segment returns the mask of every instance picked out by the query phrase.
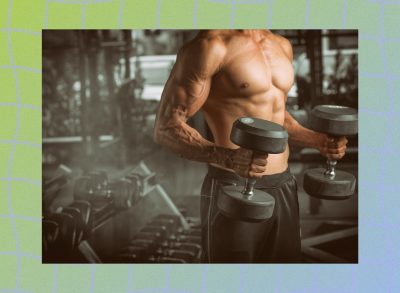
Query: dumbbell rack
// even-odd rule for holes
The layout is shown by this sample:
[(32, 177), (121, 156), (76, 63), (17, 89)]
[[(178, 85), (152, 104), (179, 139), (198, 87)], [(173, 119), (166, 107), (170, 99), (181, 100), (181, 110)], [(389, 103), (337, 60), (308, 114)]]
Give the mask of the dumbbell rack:
[(179, 217), (172, 215), (164, 215), (162, 214), (155, 217), (130, 240), (129, 244), (122, 249), (120, 253), (110, 260), (110, 262), (125, 263), (199, 263), (201, 254), (201, 230), (198, 222), (190, 224), (190, 228), (186, 230), (182, 229), (182, 225), (179, 222)]
[[(186, 233), (192, 227), (179, 211), (162, 186), (153, 181), (144, 181), (140, 195), (140, 199), (130, 208), (123, 210), (117, 210), (110, 199), (101, 201), (87, 202), (91, 207), (91, 215), (89, 219), (82, 228), (82, 221), (78, 225), (70, 215), (65, 215), (65, 211), (73, 209), (70, 207), (62, 208), (50, 218), (43, 221), (43, 235), (47, 234), (48, 241), (43, 242), (53, 242), (60, 234), (66, 236), (56, 241), (56, 250), (51, 253), (47, 253), (43, 245), (43, 263), (74, 263), (97, 262), (117, 262), (115, 255), (120, 252), (123, 247), (129, 246), (131, 240), (150, 222), (162, 212), (166, 216), (175, 217), (177, 224), (177, 228), (181, 233)], [(144, 178), (149, 178), (152, 173), (145, 164), (144, 162), (140, 162), (134, 169), (129, 171), (140, 175)], [(54, 224), (54, 220), (58, 220), (58, 224)], [(77, 211), (76, 215), (80, 219)], [(77, 234), (81, 235), (79, 238)]]

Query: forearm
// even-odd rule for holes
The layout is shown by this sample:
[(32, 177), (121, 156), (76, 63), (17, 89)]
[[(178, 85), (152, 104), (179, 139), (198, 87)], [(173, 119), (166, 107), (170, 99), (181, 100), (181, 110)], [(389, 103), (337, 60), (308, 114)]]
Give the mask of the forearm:
[(290, 144), (302, 147), (309, 147), (313, 148), (320, 149), (323, 144), (324, 139), (323, 134), (314, 131), (306, 128), (301, 125), (286, 111), (285, 115), (285, 119), (284, 126), (288, 133), (289, 137), (289, 142)]
[(155, 135), (156, 142), (187, 159), (207, 163), (213, 163), (225, 167), (231, 166), (233, 151), (229, 149), (220, 147), (202, 137), (200, 133), (195, 129), (189, 126), (185, 121), (179, 120), (171, 120), (157, 127)]

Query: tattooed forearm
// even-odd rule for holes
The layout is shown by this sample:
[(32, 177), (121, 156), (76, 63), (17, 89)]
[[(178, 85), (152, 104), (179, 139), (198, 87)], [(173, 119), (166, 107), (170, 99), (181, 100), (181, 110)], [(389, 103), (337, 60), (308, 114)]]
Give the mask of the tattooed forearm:
[(220, 165), (229, 168), (232, 164), (233, 151), (228, 149), (215, 146), (215, 144), (203, 138), (199, 132), (187, 124), (187, 111), (185, 107), (181, 105), (174, 105), (164, 119), (160, 123), (156, 132), (157, 142), (167, 147), (173, 151), (179, 154), (184, 158), (201, 162), (212, 163)]

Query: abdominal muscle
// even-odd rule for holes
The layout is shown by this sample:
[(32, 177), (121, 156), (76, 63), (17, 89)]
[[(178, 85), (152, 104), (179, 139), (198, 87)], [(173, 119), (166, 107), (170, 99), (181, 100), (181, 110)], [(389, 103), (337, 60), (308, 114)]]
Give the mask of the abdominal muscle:
[[(284, 104), (278, 109), (274, 109), (275, 104), (284, 102), (284, 98), (278, 97), (278, 99), (282, 99), (282, 101), (259, 103), (256, 106), (249, 97), (243, 98), (215, 98), (209, 97), (203, 108), (205, 118), (214, 138), (214, 142), (217, 146), (235, 149), (239, 147), (231, 142), (230, 138), (230, 134), (233, 123), (240, 117), (250, 117), (263, 119), (283, 125), (285, 114), (285, 109)], [(287, 144), (285, 151), (280, 154), (268, 154), (266, 171), (262, 175), (269, 175), (284, 172), (288, 167), (289, 148)], [(222, 169), (226, 169), (218, 165), (212, 164), (214, 166)]]

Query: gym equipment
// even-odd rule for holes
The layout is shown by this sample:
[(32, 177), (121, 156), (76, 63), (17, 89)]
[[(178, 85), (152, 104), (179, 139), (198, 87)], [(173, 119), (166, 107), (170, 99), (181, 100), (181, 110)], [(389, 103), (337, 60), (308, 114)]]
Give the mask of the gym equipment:
[(67, 207), (60, 207), (53, 213), (46, 215), (42, 221), (43, 233), (42, 231), (43, 247), (43, 258), (44, 262), (64, 262), (71, 259), (82, 241), (87, 238), (90, 232), (91, 214), (91, 207), (90, 203), (83, 201), (78, 201)]
[(114, 198), (114, 204), (117, 209), (127, 209), (131, 207), (136, 202), (138, 198), (138, 194), (137, 185), (136, 185), (130, 180), (124, 178), (112, 184), (112, 188), (107, 192), (111, 193)]
[(134, 237), (121, 251), (115, 259), (117, 261), (123, 263), (197, 263), (200, 261), (201, 249), (201, 237), (197, 236), (198, 232), (198, 227), (183, 231), (179, 215), (170, 215), (162, 214), (154, 217), (149, 221), (147, 225), (140, 230)]
[(67, 185), (70, 180), (72, 171), (65, 165), (61, 164), (54, 172), (53, 176), (51, 178), (43, 180), (43, 209), (46, 213), (48, 211), (53, 202), (59, 194), (59, 192)]
[[(246, 178), (246, 183), (244, 188), (239, 186), (228, 185), (221, 188), (217, 200), (217, 204), (222, 214), (228, 217), (249, 222), (255, 222), (267, 220), (271, 217), (274, 209), (275, 201), (274, 197), (264, 191), (253, 189), (257, 179)], [(251, 150), (255, 152), (267, 154), (278, 154), (284, 152), (287, 144), (288, 136), (287, 132), (281, 125), (265, 120), (254, 118), (244, 117), (235, 121), (232, 128), (230, 136), (231, 141), (240, 147)]]
[(151, 172), (151, 173), (145, 175), (139, 174), (135, 172), (131, 172), (131, 173), (124, 177), (127, 179), (132, 181), (135, 185), (138, 191), (138, 196), (144, 196), (152, 190), (152, 189), (156, 184), (156, 180), (155, 173)]
[(42, 234), (42, 245), (43, 251), (44, 253), (50, 250), (53, 246), (58, 236), (59, 232), (59, 226), (57, 222), (44, 219), (43, 218), (42, 225), (43, 229)]
[(195, 253), (191, 252), (193, 251), (174, 249), (166, 249), (160, 248), (155, 252), (157, 256), (164, 257), (170, 257), (184, 260), (186, 262), (184, 263), (192, 262), (195, 257)]
[(106, 188), (108, 184), (108, 177), (106, 172), (104, 171), (93, 171), (88, 174), (89, 178), (90, 177), (95, 188), (100, 189)]
[(93, 202), (99, 200), (108, 202), (112, 202), (117, 209), (126, 209), (131, 207), (138, 199), (138, 191), (137, 184), (128, 179), (124, 178), (112, 183), (106, 181), (99, 175), (92, 174), (92, 176), (82, 176), (76, 180), (74, 188), (74, 196), (76, 200), (84, 200)]
[(54, 239), (52, 249), (48, 254), (49, 258), (53, 259), (57, 261), (62, 261), (68, 258), (75, 247), (76, 243), (76, 225), (75, 220), (72, 215), (65, 213), (52, 213), (48, 218), (48, 220), (57, 223), (59, 228), (57, 237)]
[(92, 177), (88, 176), (83, 176), (78, 178), (77, 178), (74, 185), (74, 196), (75, 200), (79, 200), (92, 201), (94, 200), (94, 197), (105, 197), (109, 194), (102, 194), (101, 191), (96, 188), (96, 184), (97, 183), (93, 182)]
[[(354, 192), (356, 183), (356, 179), (354, 175), (347, 172), (335, 169), (337, 161), (328, 159), (326, 169), (322, 168), (318, 168), (307, 170), (304, 174), (303, 186), (306, 192), (310, 195), (317, 198), (331, 200), (341, 200), (349, 198)], [(324, 133), (331, 137), (337, 138), (343, 136), (357, 135), (358, 131), (358, 114), (356, 109), (343, 106), (329, 105), (319, 105), (312, 110), (310, 118), (310, 128), (318, 132)]]
[(83, 228), (81, 240), (82, 240), (88, 237), (90, 233), (91, 227), (92, 229), (93, 220), (92, 207), (90, 203), (86, 201), (78, 200), (69, 205), (71, 206), (69, 207), (76, 208), (80, 211), (80, 212), (83, 222), (84, 228)]
[(147, 263), (187, 263), (182, 259), (170, 257), (159, 257), (151, 256), (144, 261)]
[(153, 226), (149, 225), (147, 226), (140, 231), (142, 232), (159, 233), (161, 236), (161, 238), (164, 238), (169, 234), (170, 230), (165, 226)]
[(169, 244), (167, 243), (163, 243), (162, 246), (164, 248), (170, 248), (182, 250), (190, 251), (196, 255), (197, 256), (198, 256), (201, 250), (201, 246), (197, 244), (193, 243), (187, 243), (173, 242)]
[(71, 215), (74, 221), (75, 236), (73, 247), (74, 248), (78, 246), (83, 237), (84, 232), (86, 227), (85, 226), (85, 220), (79, 209), (75, 207), (63, 207), (62, 209), (62, 213)]

